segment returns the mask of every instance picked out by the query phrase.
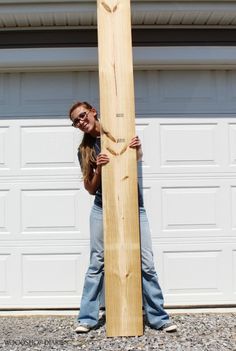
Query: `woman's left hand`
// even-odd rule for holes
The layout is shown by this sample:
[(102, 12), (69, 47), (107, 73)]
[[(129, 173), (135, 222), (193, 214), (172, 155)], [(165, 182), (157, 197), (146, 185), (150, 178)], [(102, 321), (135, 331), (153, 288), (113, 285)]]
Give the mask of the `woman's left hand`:
[(141, 142), (138, 136), (136, 136), (132, 138), (129, 144), (129, 147), (132, 148), (136, 149), (137, 155), (137, 159), (138, 161), (142, 159), (143, 154), (141, 144)]
[(129, 144), (129, 147), (134, 148), (138, 149), (137, 150), (141, 148), (141, 142), (138, 136), (136, 136), (132, 138)]

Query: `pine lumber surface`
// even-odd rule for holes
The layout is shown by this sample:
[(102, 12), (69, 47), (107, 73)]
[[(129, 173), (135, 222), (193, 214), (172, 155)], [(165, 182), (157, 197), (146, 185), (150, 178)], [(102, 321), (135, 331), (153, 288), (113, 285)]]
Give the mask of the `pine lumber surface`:
[(108, 337), (117, 336), (137, 336), (143, 334), (142, 302), (141, 271), (138, 204), (137, 169), (136, 150), (129, 148), (128, 145), (131, 139), (135, 134), (135, 111), (131, 27), (130, 0), (97, 0), (98, 24), (99, 79), (100, 101), (100, 110), (102, 130), (102, 151), (110, 156), (110, 163), (103, 168), (102, 173), (104, 232), (105, 278), (106, 317), (106, 332)]

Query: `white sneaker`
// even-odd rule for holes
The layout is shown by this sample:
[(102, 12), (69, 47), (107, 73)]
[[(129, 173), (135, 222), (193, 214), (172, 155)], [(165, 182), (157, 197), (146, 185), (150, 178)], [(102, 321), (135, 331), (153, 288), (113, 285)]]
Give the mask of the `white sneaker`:
[(174, 323), (170, 322), (167, 322), (167, 323), (163, 325), (163, 326), (158, 329), (158, 330), (162, 330), (166, 332), (175, 332), (177, 331), (177, 327)]
[(75, 332), (79, 334), (80, 333), (87, 333), (93, 328), (86, 324), (79, 324), (75, 330)]

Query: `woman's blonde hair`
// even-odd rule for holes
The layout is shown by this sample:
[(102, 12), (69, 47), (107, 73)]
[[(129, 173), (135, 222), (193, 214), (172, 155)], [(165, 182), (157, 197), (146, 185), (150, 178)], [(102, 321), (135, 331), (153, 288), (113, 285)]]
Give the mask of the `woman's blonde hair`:
[[(81, 163), (81, 168), (84, 180), (89, 180), (91, 176), (92, 169), (96, 168), (96, 154), (94, 146), (96, 139), (88, 133), (84, 133), (82, 141), (80, 145), (79, 146), (78, 151), (80, 155)], [(79, 101), (72, 105), (72, 106), (69, 111), (69, 115), (70, 119), (73, 112), (77, 107), (82, 106), (89, 110), (93, 108), (87, 101), (81, 102)], [(95, 117), (97, 120), (97, 115)]]

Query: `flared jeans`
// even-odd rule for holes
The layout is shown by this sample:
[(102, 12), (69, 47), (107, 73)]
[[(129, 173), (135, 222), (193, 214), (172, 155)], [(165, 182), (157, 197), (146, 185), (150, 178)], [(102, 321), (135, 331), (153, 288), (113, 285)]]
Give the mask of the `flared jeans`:
[[(85, 277), (84, 285), (78, 320), (79, 323), (88, 325), (93, 328), (98, 323), (99, 313), (103, 292), (104, 274), (104, 256), (103, 233), (103, 219), (102, 208), (95, 205), (92, 206), (90, 217), (90, 264)], [(154, 265), (150, 230), (145, 208), (141, 207), (140, 209), (140, 230), (141, 246), (142, 268), (142, 285), (143, 305), (148, 323), (152, 327), (157, 329), (168, 322), (169, 322), (169, 316), (163, 307), (163, 296), (161, 288), (159, 284), (157, 274)]]

